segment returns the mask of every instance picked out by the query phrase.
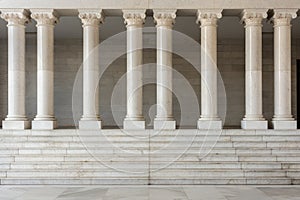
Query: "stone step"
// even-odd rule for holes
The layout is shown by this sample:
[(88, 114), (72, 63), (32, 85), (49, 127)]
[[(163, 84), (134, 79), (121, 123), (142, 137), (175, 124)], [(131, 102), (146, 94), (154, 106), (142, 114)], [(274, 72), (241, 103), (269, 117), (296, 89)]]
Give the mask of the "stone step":
[[(219, 155), (211, 155), (202, 157), (198, 155), (190, 156), (163, 156), (157, 155), (159, 156), (150, 156), (152, 157), (142, 155), (138, 156), (133, 154), (123, 155), (104, 155), (95, 155), (91, 156), (87, 155), (66, 155), (68, 156), (60, 155), (62, 156), (56, 155), (46, 155), (48, 156), (40, 155), (29, 155), (7, 156), (1, 156), (0, 161), (20, 162), (27, 161), (35, 162), (44, 161), (55, 161), (59, 162), (68, 161), (79, 161), (79, 162), (99, 160), (100, 161), (148, 161), (149, 159), (152, 161), (196, 161), (194, 162), (201, 161), (239, 161), (238, 157), (234, 155), (225, 155), (227, 156)], [(272, 158), (266, 157), (262, 157), (264, 161), (276, 161), (276, 157)]]
[(230, 177), (234, 178), (238, 177), (242, 178), (243, 177), (247, 178), (260, 177), (260, 178), (267, 177), (278, 178), (283, 178), (287, 176), (287, 172), (280, 170), (256, 171), (258, 170), (253, 171), (247, 170), (234, 170), (236, 169), (228, 170), (224, 170), (220, 169), (216, 170), (200, 170), (196, 169), (192, 170), (185, 170), (171, 169), (165, 168), (167, 169), (162, 169), (155, 171), (150, 171), (150, 176), (154, 178), (158, 178), (158, 177), (162, 178), (167, 177), (188, 178), (193, 177), (197, 178), (206, 177), (216, 177), (214, 178), (221, 177)]
[(220, 156), (224, 157), (226, 162), (228, 157), (240, 157), (239, 161), (277, 161), (281, 162), (288, 161), (288, 162), (295, 161), (300, 161), (300, 151), (295, 149), (291, 150), (287, 150), (251, 149), (227, 149), (223, 150), (221, 149), (203, 150), (199, 149), (185, 150), (171, 150), (167, 149), (155, 150), (149, 152), (149, 150), (124, 150), (114, 149), (106, 150), (98, 149), (94, 150), (76, 149), (21, 149), (19, 150), (6, 150), (0, 151), (0, 161), (14, 161), (14, 157), (26, 156), (30, 157), (49, 156), (54, 156), (67, 157), (71, 156), (88, 157), (94, 156), (98, 158), (113, 157), (130, 157), (134, 156), (141, 157), (148, 157), (156, 159), (158, 157), (169, 159), (180, 158), (187, 158), (191, 157), (193, 160), (197, 160), (195, 158), (202, 160), (203, 157)]
[[(149, 148), (149, 143), (147, 142), (136, 141), (128, 142), (122, 142), (118, 141), (113, 143), (105, 142), (107, 143), (91, 142), (87, 142), (83, 143), (79, 142), (1, 142), (2, 148), (13, 148), (17, 147), (22, 148), (44, 148), (42, 147), (49, 148), (51, 147), (56, 148), (72, 148), (76, 147), (80, 148), (87, 147), (93, 148), (102, 147), (127, 147), (131, 148), (135, 147), (136, 148), (140, 147), (145, 148)], [(183, 148), (192, 147), (218, 147), (251, 148), (300, 148), (300, 142), (211, 142), (213, 143), (207, 142), (204, 143), (200, 142), (187, 143), (180, 141), (175, 142), (171, 143), (158, 142), (152, 143), (150, 145), (152, 149), (158, 148), (162, 148), (162, 147), (166, 148), (185, 147)]]
[(11, 163), (9, 162), (1, 162), (0, 165), (0, 171), (5, 170), (7, 170), (11, 168)]
[(300, 162), (300, 157), (296, 155), (292, 155), (288, 156), (276, 156), (278, 162)]
[(108, 156), (104, 156), (102, 155), (97, 157), (95, 156), (84, 155), (82, 156), (52, 156), (48, 155), (46, 156), (40, 155), (40, 156), (20, 155), (22, 156), (18, 156), (14, 157), (14, 161), (17, 162), (22, 162), (27, 161), (34, 162), (51, 161), (55, 162), (74, 161), (80, 162), (93, 161), (104, 161), (108, 162), (117, 161), (143, 161), (147, 162), (149, 159), (148, 157), (144, 156), (128, 155), (130, 156), (115, 156), (113, 157), (109, 155)]
[[(192, 137), (183, 136), (165, 137), (161, 137), (159, 136), (151, 138), (147, 137), (142, 137), (120, 136), (106, 136), (100, 135), (98, 136), (83, 136), (81, 137), (75, 136), (22, 136), (16, 137), (18, 136), (9, 136), (1, 137), (1, 141), (4, 142), (22, 142), (27, 141), (34, 142), (32, 141), (45, 142), (55, 141), (62, 142), (79, 142), (84, 141), (91, 142), (100, 141), (98, 142), (109, 141), (116, 141), (114, 142), (120, 141), (124, 142), (128, 141), (132, 141), (163, 142), (169, 142), (178, 141), (182, 142), (199, 141), (203, 142), (204, 141), (219, 141), (230, 142), (232, 137), (228, 136), (213, 137), (207, 136), (200, 136)], [(262, 138), (258, 140), (256, 136), (253, 136), (253, 139), (249, 138), (250, 139), (244, 138), (240, 140), (242, 141), (262, 141)]]
[(265, 142), (232, 142), (233, 147), (238, 148), (238, 147), (249, 148), (265, 148), (267, 147), (267, 143)]
[(9, 162), (24, 162), (28, 161), (33, 162), (41, 162), (45, 161), (58, 162), (70, 162), (74, 161), (79, 162), (96, 161), (115, 162), (128, 161), (145, 162), (150, 160), (152, 162), (163, 162), (161, 163), (168, 162), (200, 162), (199, 165), (202, 162), (263, 162), (272, 162), (287, 163), (291, 163), (300, 162), (300, 158), (297, 156), (292, 157), (280, 156), (268, 156), (270, 157), (262, 156), (233, 156), (211, 155), (202, 157), (197, 155), (195, 156), (191, 156), (185, 157), (187, 156), (176, 157), (178, 156), (170, 157), (165, 157), (159, 156), (155, 157), (141, 156), (132, 155), (122, 156), (113, 156), (109, 155), (105, 156), (103, 155), (99, 156), (79, 155), (62, 156), (52, 155), (54, 156), (46, 155), (48, 156), (40, 155), (36, 156), (24, 155), (19, 156), (0, 156), (0, 162), (6, 163)]
[[(155, 149), (151, 149), (150, 152), (159, 154), (168, 153), (172, 153), (176, 154), (185, 152), (192, 153), (203, 152), (222, 153), (222, 154), (226, 153), (233, 154), (233, 153), (240, 154), (258, 154), (256, 153), (263, 154), (271, 154), (275, 155), (288, 154), (298, 154), (300, 151), (300, 149), (295, 147), (289, 148), (283, 148), (279, 147), (271, 148), (247, 148), (239, 147), (235, 148), (219, 147), (204, 149), (200, 147), (175, 147), (177, 148), (169, 147), (171, 148)], [(18, 148), (14, 147), (11, 148), (7, 147), (0, 147), (0, 155), (11, 154), (9, 155), (22, 154), (47, 154), (56, 153), (75, 154), (86, 153), (90, 152), (101, 153), (108, 153), (125, 152), (121, 149), (117, 148), (103, 147), (95, 148), (91, 148), (87, 151), (86, 147), (74, 147), (70, 148), (64, 147), (60, 148), (48, 147), (39, 148), (35, 147)], [(126, 152), (135, 153), (141, 153), (148, 154), (150, 149), (131, 147), (133, 148), (126, 148)]]
[[(296, 171), (288, 171), (288, 172), (281, 170), (270, 170), (266, 171), (260, 170), (258, 171), (229, 169), (225, 170), (221, 169), (215, 170), (194, 169), (192, 170), (166, 169), (150, 170), (150, 177), (157, 178), (173, 177), (182, 178), (189, 178), (193, 177), (197, 179), (203, 177), (222, 178), (226, 177), (239, 178), (252, 178), (257, 177), (262, 178), (264, 177), (275, 178), (294, 177), (299, 178), (300, 176)], [(2, 177), (13, 178), (27, 178), (25, 177), (34, 178), (47, 178), (66, 177), (75, 178), (79, 176), (83, 178), (94, 178), (125, 177), (136, 177), (136, 178), (149, 176), (149, 170), (139, 171), (135, 171), (112, 169), (101, 169), (93, 170), (95, 169), (73, 170), (67, 169), (41, 170), (36, 170), (8, 170), (6, 173), (4, 172)]]
[(282, 164), (277, 162), (240, 162), (242, 170), (243, 169), (257, 169), (259, 170), (264, 169), (282, 169)]
[(224, 161), (255, 162), (259, 161), (264, 162), (300, 162), (300, 157), (296, 155), (285, 156), (281, 155), (280, 156), (259, 154), (260, 155), (246, 154), (237, 155), (233, 154), (220, 154), (216, 153), (206, 154), (191, 153), (179, 154), (169, 154), (165, 153), (161, 154), (137, 154), (133, 153), (111, 154), (94, 154), (72, 154), (68, 155), (64, 154), (30, 154), (8, 155), (0, 155), (0, 162), (39, 161), (47, 161), (48, 158), (50, 162), (51, 161), (89, 161), (93, 160), (114, 161), (118, 160), (139, 161), (137, 160), (145, 161), (149, 160), (154, 161), (208, 161)]
[(284, 136), (281, 135), (277, 136), (276, 135), (272, 136), (258, 135), (254, 135), (248, 136), (250, 135), (232, 136), (227, 136), (229, 135), (224, 136), (222, 135), (218, 137), (210, 136), (197, 136), (193, 137), (193, 136), (188, 137), (184, 135), (176, 136), (162, 136), (158, 135), (158, 136), (151, 138), (150, 137), (150, 142), (165, 141), (169, 142), (172, 141), (222, 141), (243, 142), (295, 142), (295, 141), (299, 142), (300, 140), (300, 135)]
[(241, 162), (275, 162), (277, 161), (276, 156), (267, 156), (269, 157), (264, 156), (264, 157), (259, 156), (255, 156), (251, 155), (253, 156), (238, 156), (238, 161)]
[[(85, 154), (99, 155), (103, 154), (108, 155), (123, 155), (132, 154), (136, 155), (155, 156), (180, 156), (178, 155), (187, 156), (199, 156), (204, 154), (211, 155), (225, 155), (223, 156), (230, 155), (230, 156), (237, 155), (254, 155), (267, 156), (271, 155), (271, 150), (259, 150), (255, 151), (245, 150), (238, 150), (230, 149), (220, 150), (216, 149), (206, 150), (197, 149), (187, 150), (163, 150), (165, 149), (155, 151), (155, 150), (149, 152), (149, 150), (125, 150), (127, 151), (117, 149), (107, 150), (95, 149), (97, 150), (76, 149), (72, 150), (68, 149), (21, 149), (13, 153), (8, 152), (4, 153), (3, 151), (0, 155), (54, 155), (52, 154), (59, 155), (87, 155)], [(298, 152), (284, 152), (276, 153), (279, 155), (300, 155), (300, 151)], [(276, 155), (274, 152), (273, 155)]]
[(7, 171), (3, 170), (1, 170), (0, 173), (0, 178), (4, 178), (7, 177)]
[(300, 168), (300, 163), (290, 163), (266, 162), (245, 162), (241, 163), (237, 162), (201, 162), (175, 162), (171, 163), (167, 162), (151, 162), (150, 166), (147, 162), (115, 161), (117, 162), (102, 163), (98, 161), (77, 162), (73, 161), (55, 162), (44, 161), (36, 163), (37, 162), (23, 161), (25, 162), (7, 163), (3, 163), (0, 168), (7, 169), (56, 169), (56, 168), (60, 169), (70, 168), (74, 169), (87, 168), (104, 168), (111, 167), (134, 168), (151, 168), (155, 169), (159, 168), (180, 169), (260, 169), (291, 169), (291, 170)]
[(74, 129), (57, 129), (52, 131), (42, 130), (27, 130), (23, 131), (17, 130), (6, 130), (0, 129), (0, 137), (8, 135), (12, 135), (21, 136), (25, 135), (32, 136), (41, 136), (39, 135), (48, 136), (67, 136), (65, 135), (72, 136), (77, 136), (78, 134), (93, 135), (97, 135), (101, 134), (108, 135), (129, 135), (140, 136), (151, 135), (149, 136), (158, 135), (182, 135), (180, 134), (189, 135), (195, 135), (195, 133), (198, 135), (220, 135), (218, 134), (225, 135), (235, 136), (242, 135), (240, 136), (249, 135), (283, 135), (281, 136), (300, 135), (300, 130), (271, 130), (273, 129), (265, 130), (250, 130), (234, 129), (212, 130), (206, 131), (208, 130), (184, 129), (179, 129), (175, 131), (158, 131), (151, 129), (140, 131), (128, 131), (120, 129), (104, 129), (96, 131), (92, 130), (87, 130), (81, 131)]
[(121, 178), (117, 177), (119, 178), (1, 178), (0, 181), (2, 185), (124, 185), (145, 185), (149, 184), (149, 180), (148, 177), (142, 177), (136, 178), (138, 177), (131, 178), (125, 177), (127, 178)]
[(0, 156), (0, 163), (4, 163), (13, 162), (15, 161), (15, 157), (10, 155), (6, 155), (8, 156)]
[(126, 142), (122, 143), (116, 143), (112, 144), (108, 143), (85, 143), (85, 144), (73, 142), (43, 142), (45, 143), (39, 142), (32, 142), (8, 143), (2, 142), (0, 146), (8, 148), (12, 147), (13, 148), (17, 146), (17, 147), (22, 148), (72, 148), (77, 147), (81, 148), (92, 147), (116, 147), (143, 148), (149, 148), (149, 143), (143, 142), (134, 142), (130, 143)]
[(192, 179), (162, 179), (156, 178), (158, 179), (138, 178), (103, 178), (100, 179), (96, 178), (65, 178), (56, 179), (54, 178), (29, 178), (31, 179), (25, 178), (0, 178), (1, 184), (8, 185), (34, 185), (38, 184), (57, 185), (92, 185), (90, 184), (98, 185), (108, 185), (106, 184), (115, 185), (124, 184), (128, 185), (147, 184), (158, 185), (167, 184), (180, 185), (178, 184), (184, 185), (197, 184), (195, 185), (204, 184), (202, 185), (214, 184), (218, 185), (231, 184), (235, 185), (238, 184), (251, 184), (255, 185), (260, 184), (266, 185), (265, 184), (277, 185), (282, 184), (287, 185), (300, 183), (300, 179), (282, 178), (260, 178), (262, 179), (257, 178), (253, 179), (249, 178), (248, 179), (244, 178), (220, 178), (216, 179), (212, 178)]
[(300, 140), (300, 135), (286, 136), (278, 135), (280, 136), (272, 135), (268, 136), (262, 135), (256, 135), (252, 136), (231, 136), (231, 141), (236, 142), (243, 142), (247, 141), (252, 142), (258, 141), (271, 142), (295, 142), (295, 141), (299, 142)]
[[(4, 152), (0, 153), (0, 156), (20, 156), (24, 155), (29, 156), (39, 156), (43, 155), (51, 156), (55, 155), (60, 156), (89, 156), (94, 155), (98, 157), (103, 156), (139, 156), (158, 157), (156, 156), (165, 157), (176, 157), (180, 156), (182, 157), (197, 156), (199, 157), (215, 155), (232, 156), (249, 156), (253, 155), (258, 156), (276, 156), (276, 154), (271, 154), (271, 151), (263, 150), (257, 152), (255, 151), (242, 151), (228, 150), (222, 151), (224, 150), (214, 150), (216, 149), (208, 150), (204, 150), (198, 149), (177, 151), (169, 150), (163, 150), (165, 149), (155, 151), (139, 150), (121, 150), (117, 149), (109, 151), (99, 149), (93, 150), (77, 149), (73, 150), (59, 149), (20, 149), (19, 151), (15, 151), (12, 153), (8, 152)], [(300, 153), (290, 153), (292, 152), (285, 153), (283, 152), (277, 155), (283, 156), (281, 155), (299, 155)]]
[(187, 143), (196, 142), (216, 142), (214, 141), (223, 142), (291, 142), (295, 143), (296, 142), (300, 142), (300, 135), (296, 136), (231, 136), (209, 137), (211, 136), (205, 137), (191, 137), (183, 136), (165, 137), (159, 136), (151, 138), (145, 137), (116, 136), (108, 136), (110, 137), (102, 136), (86, 136), (82, 137), (74, 136), (18, 136), (5, 136), (1, 137), (1, 142), (103, 142), (107, 141), (116, 142), (134, 142), (134, 141), (155, 143), (156, 142), (162, 143), (183, 142)]
[(273, 155), (274, 154), (279, 155), (284, 154), (298, 154), (300, 152), (300, 148), (272, 148), (271, 150)]
[(276, 130), (272, 129), (264, 130), (252, 130), (234, 129), (225, 129), (222, 131), (222, 135), (230, 135), (235, 136), (242, 135), (240, 136), (247, 135), (268, 135), (272, 136), (276, 135), (287, 136), (295, 135), (296, 136), (300, 134), (300, 131), (298, 130)]
[(250, 169), (256, 169), (260, 170), (265, 169), (275, 169), (279, 170), (282, 169), (281, 163), (271, 162), (266, 162), (268, 163), (262, 162), (245, 163), (235, 162), (225, 162), (220, 163), (216, 162), (203, 162), (199, 163), (187, 162), (175, 162), (170, 164), (168, 163), (151, 163), (150, 166), (151, 169), (163, 168), (172, 169), (241, 169), (245, 170)]
[(270, 148), (300, 148), (300, 142), (267, 142), (267, 147)]
[(36, 131), (29, 130), (23, 131), (6, 131), (0, 130), (0, 178), (1, 184), (124, 184), (239, 184), (300, 184), (300, 131), (259, 131), (229, 130), (216, 131), (190, 130), (165, 131), (159, 132), (151, 130), (141, 131), (108, 130), (98, 131), (86, 131), (80, 132), (72, 130)]
[(98, 162), (87, 162), (83, 163), (73, 162), (64, 162), (60, 163), (48, 162), (43, 162), (38, 164), (36, 163), (28, 163), (26, 164), (22, 162), (23, 163), (10, 163), (12, 164), (8, 166), (9, 169), (16, 170), (30, 170), (34, 169), (39, 170), (51, 170), (58, 169), (76, 170), (91, 169), (98, 170), (109, 169), (126, 170), (130, 169), (130, 171), (134, 171), (138, 172), (144, 169), (147, 170), (149, 169), (149, 165), (148, 162), (117, 162), (104, 163)]
[(296, 178), (296, 179), (300, 179), (300, 175), (299, 170), (293, 170), (295, 171), (289, 170), (287, 172), (287, 177)]
[(24, 131), (17, 134), (3, 134), (0, 132), (1, 141), (5, 140), (12, 141), (10, 140), (19, 141), (78, 141), (85, 140), (89, 141), (100, 140), (98, 141), (113, 140), (117, 141), (120, 140), (138, 140), (142, 141), (144, 140), (156, 142), (157, 141), (169, 142), (172, 141), (192, 141), (196, 140), (201, 141), (216, 141), (214, 140), (223, 141), (277, 141), (300, 141), (300, 133), (291, 135), (286, 134), (278, 135), (267, 134), (263, 135), (243, 134), (245, 135), (210, 135), (182, 134), (178, 135), (174, 134), (169, 135), (161, 134), (157, 134), (153, 136), (144, 134), (136, 135), (125, 134), (121, 133), (121, 134), (116, 133), (110, 134), (96, 134), (90, 135), (86, 133), (82, 134), (83, 135), (75, 134), (68, 135), (62, 134), (55, 134), (55, 130), (48, 135), (36, 135), (24, 134)]
[(24, 130), (26, 131), (12, 131), (5, 133), (0, 128), (0, 137), (9, 139), (9, 138), (22, 140), (39, 139), (54, 139), (59, 138), (63, 140), (69, 140), (81, 138), (101, 138), (103, 139), (108, 138), (119, 139), (117, 138), (138, 139), (145, 139), (155, 141), (159, 141), (159, 139), (165, 140), (174, 139), (178, 139), (189, 140), (195, 138), (205, 138), (209, 140), (219, 138), (225, 140), (230, 140), (232, 139), (237, 140), (264, 141), (262, 140), (270, 141), (268, 140), (283, 141), (283, 140), (290, 141), (299, 141), (299, 137), (300, 131), (296, 132), (297, 131), (279, 131), (271, 132), (269, 131), (262, 134), (253, 133), (249, 130), (243, 133), (237, 134), (229, 131), (229, 132), (221, 133), (217, 131), (213, 134), (208, 133), (204, 131), (198, 132), (193, 131), (195, 130), (182, 130), (163, 132), (156, 132), (152, 130), (138, 131), (130, 131), (122, 132), (122, 130), (107, 130), (100, 132), (90, 132), (86, 130), (80, 134), (74, 130), (70, 132), (62, 132), (62, 130), (45, 131), (39, 130), (41, 131)]
[(299, 182), (300, 179), (282, 178), (270, 178), (266, 177), (262, 178), (210, 178), (212, 177), (206, 178), (202, 177), (201, 179), (192, 179), (194, 178), (188, 179), (173, 178), (171, 177), (163, 179), (159, 178), (160, 177), (155, 178), (154, 177), (150, 179), (149, 184), (154, 185), (165, 185), (169, 184), (176, 185), (207, 185), (234, 185), (241, 184), (246, 185), (244, 184), (253, 185), (287, 185), (300, 183)]
[(291, 169), (300, 170), (300, 162), (296, 163), (297, 162), (292, 162), (290, 163), (282, 163), (282, 168), (285, 169)]
[(24, 171), (20, 170), (11, 170), (7, 171), (6, 176), (8, 178), (80, 178), (118, 178), (147, 178), (148, 176), (148, 171), (143, 172), (139, 173), (129, 172), (125, 172), (114, 170), (99, 170), (101, 171), (89, 170), (85, 169), (80, 171), (76, 170), (71, 171), (71, 170), (65, 171), (67, 170), (56, 170), (58, 169), (50, 171), (51, 170), (28, 170)]

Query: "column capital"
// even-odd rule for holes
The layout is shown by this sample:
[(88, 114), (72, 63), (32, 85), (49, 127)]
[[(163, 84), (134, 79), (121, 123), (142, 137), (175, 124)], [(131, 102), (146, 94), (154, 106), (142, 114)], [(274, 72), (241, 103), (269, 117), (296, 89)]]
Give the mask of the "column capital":
[(154, 13), (153, 18), (154, 16), (154, 20), (158, 27), (159, 26), (165, 26), (172, 27), (175, 22), (176, 15), (176, 11), (178, 11), (174, 9), (172, 10), (153, 10)]
[(292, 19), (296, 18), (297, 16), (297, 9), (274, 9), (273, 14), (271, 20), (272, 23), (273, 21), (274, 26), (289, 26)]
[(1, 12), (1, 18), (8, 22), (8, 25), (23, 25), (29, 21), (29, 11), (25, 9), (2, 9)]
[(262, 24), (262, 19), (266, 18), (268, 16), (267, 13), (268, 9), (244, 9), (241, 14), (240, 16), (241, 20), (241, 23), (244, 23), (246, 28), (246, 26), (261, 26)]
[(32, 18), (37, 21), (37, 26), (42, 25), (55, 25), (58, 21), (59, 16), (58, 15), (56, 11), (52, 9), (31, 9), (31, 18)]
[(124, 22), (128, 26), (134, 25), (139, 26), (143, 24), (145, 22), (146, 14), (145, 15), (146, 10), (142, 9), (144, 10), (123, 10), (123, 14)]
[(81, 20), (83, 24), (83, 26), (97, 26), (101, 23), (103, 23), (104, 19), (104, 13), (103, 15), (102, 9), (81, 9), (83, 10), (78, 10), (79, 12), (79, 17)]
[(200, 25), (202, 26), (217, 25), (217, 21), (222, 17), (222, 9), (198, 9), (197, 12), (197, 18), (196, 23), (202, 24)]

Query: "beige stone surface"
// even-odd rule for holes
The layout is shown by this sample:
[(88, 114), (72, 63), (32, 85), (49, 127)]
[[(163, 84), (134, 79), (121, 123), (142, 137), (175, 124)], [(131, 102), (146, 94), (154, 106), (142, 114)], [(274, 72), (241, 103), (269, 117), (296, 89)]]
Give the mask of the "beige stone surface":
[(184, 1), (178, 0), (167, 0), (163, 1), (157, 0), (129, 0), (125, 1), (119, 0), (110, 1), (104, 0), (85, 0), (84, 2), (80, 0), (55, 0), (49, 1), (29, 0), (25, 1), (21, 0), (10, 1), (4, 0), (0, 0), (0, 8), (42, 8), (67, 9), (90, 8), (93, 4), (92, 8), (111, 9), (134, 9), (138, 8), (143, 9), (154, 9), (159, 8), (166, 9), (164, 8), (185, 9), (210, 8), (237, 9), (254, 8), (295, 8), (299, 9), (300, 3), (298, 0), (291, 0), (282, 2), (281, 0), (266, 1), (256, 0), (251, 1), (243, 0), (217, 0), (213, 1), (201, 0), (188, 0)]

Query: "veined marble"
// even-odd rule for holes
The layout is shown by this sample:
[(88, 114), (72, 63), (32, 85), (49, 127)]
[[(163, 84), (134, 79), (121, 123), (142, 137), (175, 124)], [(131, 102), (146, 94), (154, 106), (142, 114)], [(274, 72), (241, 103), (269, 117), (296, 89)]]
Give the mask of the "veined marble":
[(12, 131), (0, 130), (1, 145), (0, 150), (0, 180), (2, 185), (30, 185), (34, 184), (45, 185), (67, 184), (80, 185), (130, 185), (193, 184), (197, 185), (210, 184), (246, 184), (250, 185), (261, 184), (278, 185), (300, 184), (300, 178), (299, 174), (300, 168), (300, 140), (299, 131), (257, 130), (201, 130), (193, 129), (160, 131), (148, 130), (112, 130), (101, 129), (92, 131), (84, 130), (61, 130), (43, 131), (39, 130), (21, 131)]
[(162, 199), (167, 200), (173, 200), (177, 199), (184, 200), (205, 200), (209, 199), (216, 200), (234, 200), (247, 199), (274, 200), (272, 199), (281, 200), (294, 200), (299, 199), (300, 193), (299, 187), (295, 186), (290, 186), (286, 187), (280, 186), (206, 186), (122, 186), (62, 186), (26, 186), (28, 187), (22, 186), (18, 187), (14, 186), (0, 186), (0, 196), (1, 200), (33, 200), (37, 199), (54, 200), (83, 200), (81, 199), (97, 200), (101, 199), (106, 200), (134, 199), (141, 200), (158, 200)]

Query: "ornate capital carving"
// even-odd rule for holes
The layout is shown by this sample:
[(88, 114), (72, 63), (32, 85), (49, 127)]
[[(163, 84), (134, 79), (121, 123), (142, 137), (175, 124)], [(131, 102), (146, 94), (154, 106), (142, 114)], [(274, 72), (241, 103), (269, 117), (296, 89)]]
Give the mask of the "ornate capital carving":
[(157, 26), (167, 26), (172, 27), (172, 26), (175, 22), (176, 14), (176, 10), (153, 10), (154, 14), (153, 16), (154, 16), (155, 23), (157, 23)]
[(128, 25), (126, 26), (136, 25), (140, 26), (141, 25), (145, 22), (146, 14), (145, 15), (146, 10), (123, 10), (123, 13), (124, 23)]
[(200, 23), (202, 27), (203, 26), (216, 26), (217, 24), (218, 18), (219, 20), (222, 16), (222, 9), (198, 9), (197, 12), (197, 18), (196, 23)]
[(241, 14), (241, 23), (244, 23), (246, 28), (247, 25), (248, 26), (262, 26), (262, 19), (267, 17), (267, 9), (245, 9)]
[(42, 25), (55, 25), (58, 21), (58, 14), (52, 9), (32, 9), (31, 12), (32, 12), (31, 17), (32, 18), (37, 21), (37, 26)]
[(98, 26), (101, 22), (102, 24), (104, 20), (104, 16), (102, 10), (103, 9), (98, 10), (86, 9), (82, 10), (79, 10), (79, 17), (81, 20), (83, 24), (83, 26)]
[(297, 9), (276, 9), (273, 11), (273, 15), (271, 19), (271, 22), (273, 22), (274, 26), (290, 26), (290, 24), (291, 20), (297, 17)]
[(29, 21), (29, 14), (28, 10), (22, 9), (5, 9), (1, 10), (1, 18), (8, 22), (8, 25), (23, 25)]

